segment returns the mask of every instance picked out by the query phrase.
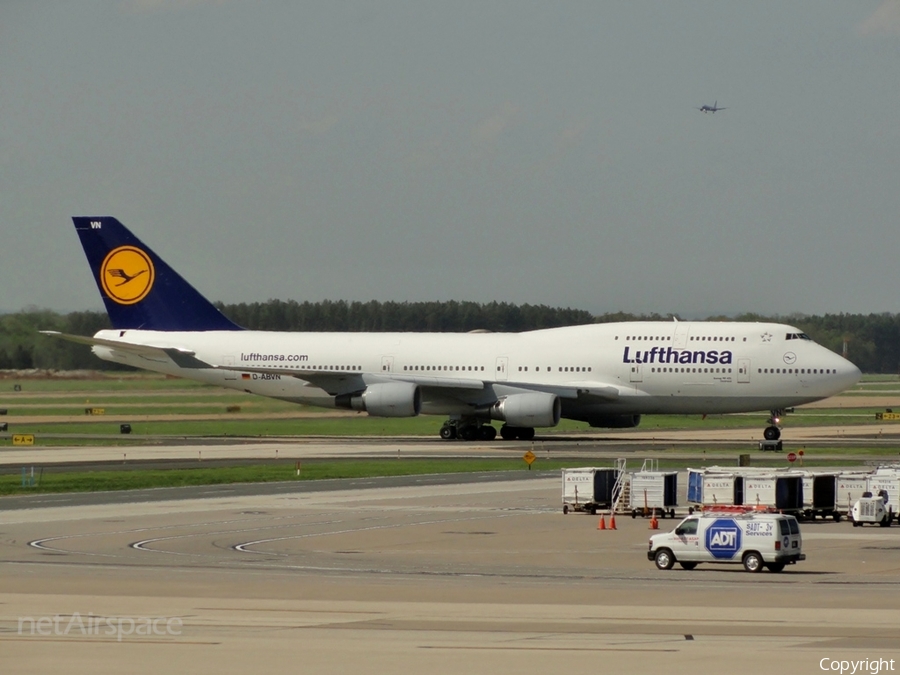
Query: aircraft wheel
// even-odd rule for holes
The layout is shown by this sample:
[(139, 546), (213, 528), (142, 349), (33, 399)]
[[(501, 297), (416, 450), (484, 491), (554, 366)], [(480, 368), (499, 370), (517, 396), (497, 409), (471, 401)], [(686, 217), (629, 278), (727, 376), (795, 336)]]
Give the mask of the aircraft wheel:
[(473, 441), (477, 439), (478, 435), (478, 429), (473, 425), (468, 425), (458, 429), (458, 437), (465, 441)]
[(775, 426), (768, 426), (764, 431), (764, 436), (765, 440), (772, 441), (776, 441), (781, 437), (781, 432), (779, 428)]
[(525, 441), (533, 440), (535, 436), (535, 429), (530, 427), (523, 428), (519, 428), (517, 436), (522, 440), (527, 440)]
[(456, 429), (448, 424), (446, 424), (440, 428), (440, 437), (445, 440), (452, 440), (456, 438)]
[(495, 428), (491, 425), (483, 425), (479, 430), (478, 435), (480, 440), (491, 441), (496, 438), (497, 432)]
[(516, 436), (516, 429), (505, 424), (501, 427), (500, 432), (501, 438), (505, 440), (515, 440)]

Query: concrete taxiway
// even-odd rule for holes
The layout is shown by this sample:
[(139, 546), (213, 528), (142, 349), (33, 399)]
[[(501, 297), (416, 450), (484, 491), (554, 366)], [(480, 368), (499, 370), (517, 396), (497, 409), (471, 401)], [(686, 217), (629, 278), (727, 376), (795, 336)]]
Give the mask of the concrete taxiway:
[(852, 528), (849, 523), (817, 522), (802, 525), (808, 560), (779, 574), (747, 574), (737, 565), (660, 572), (646, 558), (649, 521), (619, 517), (616, 531), (598, 531), (595, 516), (561, 513), (559, 477), (469, 483), (348, 486), (344, 489), (111, 504), (88, 504), (0, 511), (0, 654), (19, 673), (68, 672), (226, 672), (543, 673), (560, 671), (736, 673), (819, 672), (821, 659), (900, 659), (896, 627), (900, 618), (900, 528)]

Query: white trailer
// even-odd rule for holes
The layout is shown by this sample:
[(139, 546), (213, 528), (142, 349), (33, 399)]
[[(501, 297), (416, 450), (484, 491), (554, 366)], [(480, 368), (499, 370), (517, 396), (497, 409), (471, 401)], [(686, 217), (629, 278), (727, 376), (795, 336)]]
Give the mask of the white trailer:
[(629, 497), (629, 506), (633, 518), (639, 514), (646, 515), (658, 513), (663, 517), (667, 515), (674, 519), (677, 502), (677, 471), (642, 471), (632, 473)]
[(688, 469), (688, 503), (695, 506), (738, 505), (743, 505), (744, 484), (745, 476), (732, 472)]
[(868, 490), (868, 479), (871, 474), (867, 472), (841, 472), (837, 478), (836, 510), (843, 516), (849, 516), (853, 506)]
[(786, 513), (798, 514), (803, 512), (803, 476), (797, 473), (778, 473), (749, 475), (745, 477), (744, 486), (744, 504), (759, 508), (765, 507), (774, 508)]
[(610, 509), (615, 499), (614, 489), (622, 471), (618, 468), (580, 467), (582, 468), (563, 468), (562, 473), (562, 491), (563, 513), (567, 514), (570, 510), (587, 512), (595, 515), (598, 510)]
[(885, 507), (889, 513), (897, 514), (900, 503), (900, 469), (893, 467), (879, 467), (875, 472), (868, 477), (867, 486), (867, 491), (871, 492), (872, 496), (884, 495)]
[(837, 507), (838, 496), (837, 485), (838, 473), (812, 470), (801, 471), (803, 488), (803, 501), (804, 517), (812, 519), (820, 515), (823, 519), (830, 517), (838, 523), (841, 519), (841, 514)]

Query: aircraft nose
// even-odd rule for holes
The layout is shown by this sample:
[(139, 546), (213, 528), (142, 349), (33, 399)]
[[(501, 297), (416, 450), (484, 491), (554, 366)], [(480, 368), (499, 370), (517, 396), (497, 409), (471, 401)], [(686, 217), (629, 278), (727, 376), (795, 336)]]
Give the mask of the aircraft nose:
[(840, 355), (834, 355), (834, 367), (839, 377), (839, 381), (843, 390), (851, 387), (857, 383), (860, 379), (862, 374), (859, 368), (854, 364)]

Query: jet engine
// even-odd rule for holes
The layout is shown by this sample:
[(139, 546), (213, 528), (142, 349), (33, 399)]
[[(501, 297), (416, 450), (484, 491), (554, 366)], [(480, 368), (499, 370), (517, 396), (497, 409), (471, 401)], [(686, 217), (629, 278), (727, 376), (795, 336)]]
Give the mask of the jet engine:
[(587, 420), (591, 427), (616, 428), (631, 428), (639, 426), (641, 415), (607, 415), (592, 417)]
[(498, 420), (503, 420), (511, 427), (550, 427), (555, 426), (559, 423), (561, 415), (561, 401), (556, 395), (542, 392), (512, 394), (502, 398), (490, 407), (490, 418)]
[(335, 407), (364, 411), (370, 415), (380, 417), (408, 417), (417, 416), (421, 409), (421, 391), (415, 384), (404, 382), (389, 382), (370, 385), (362, 393), (340, 395), (335, 398)]

